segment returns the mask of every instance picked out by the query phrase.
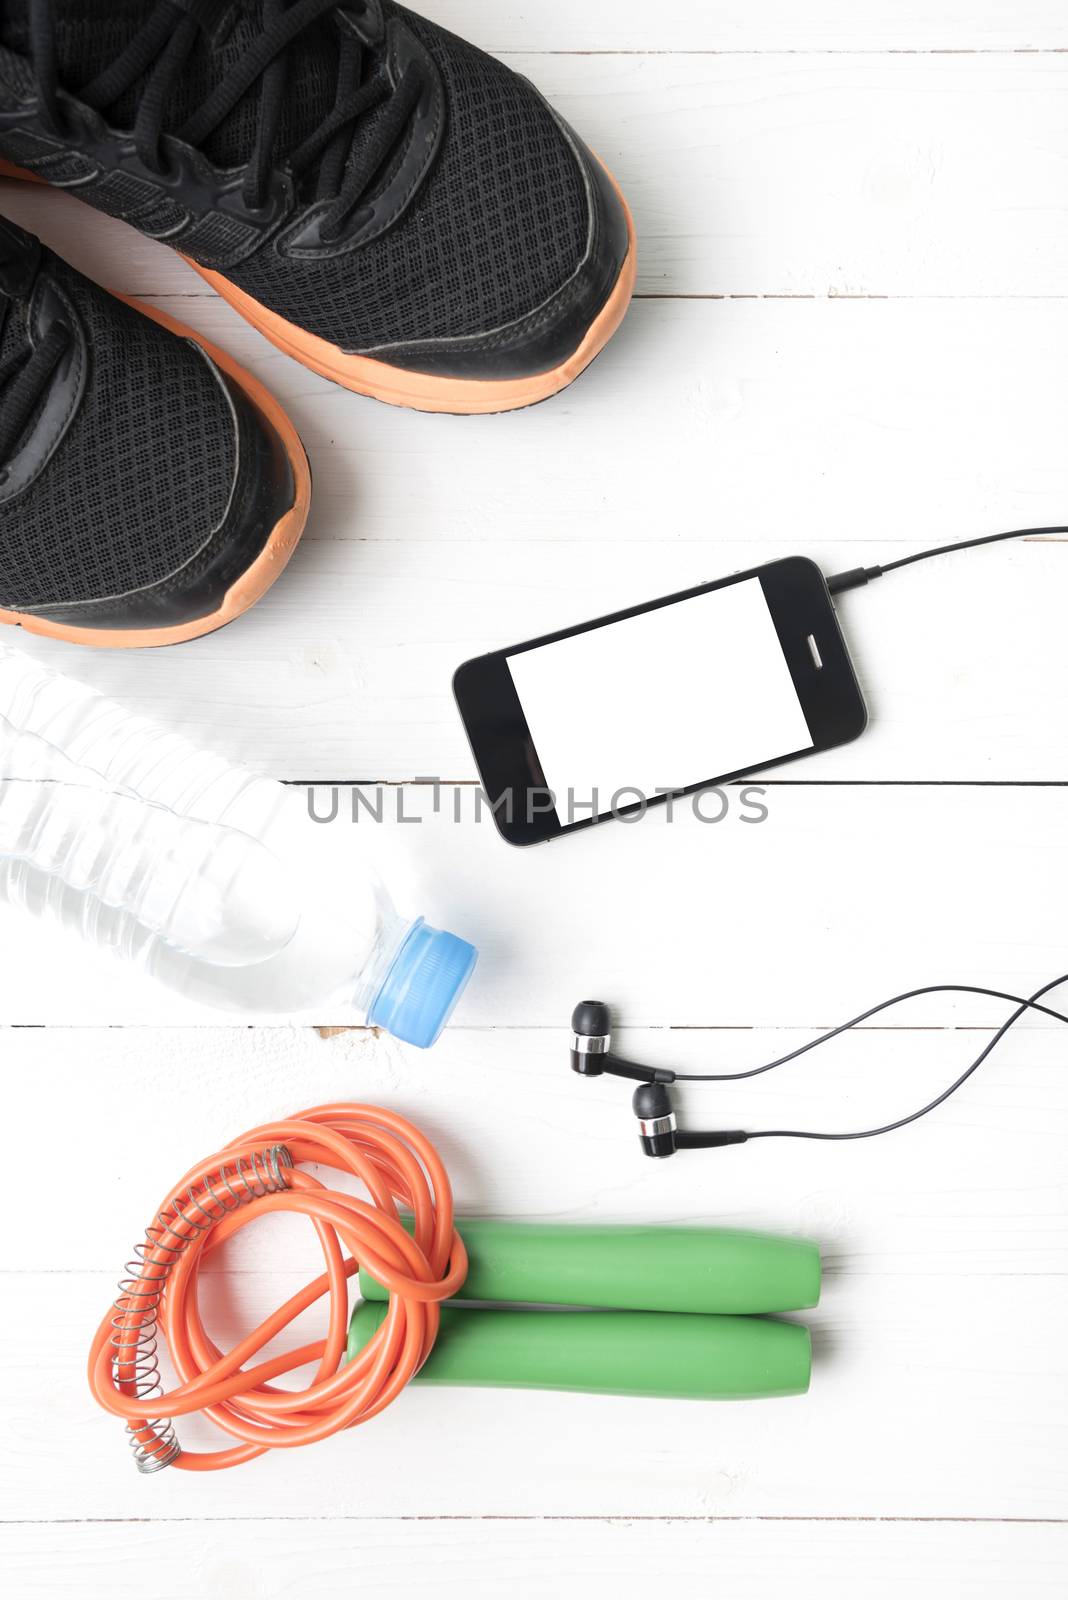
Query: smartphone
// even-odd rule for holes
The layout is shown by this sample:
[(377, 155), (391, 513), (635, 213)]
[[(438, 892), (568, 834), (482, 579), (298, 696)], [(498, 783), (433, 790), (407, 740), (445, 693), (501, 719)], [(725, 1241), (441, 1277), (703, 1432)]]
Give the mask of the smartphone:
[(609, 819), (853, 740), (867, 725), (866, 709), (823, 575), (809, 558), (790, 557), (470, 660), (455, 672), (453, 690), (494, 819), (506, 842), (522, 846), (545, 842)]

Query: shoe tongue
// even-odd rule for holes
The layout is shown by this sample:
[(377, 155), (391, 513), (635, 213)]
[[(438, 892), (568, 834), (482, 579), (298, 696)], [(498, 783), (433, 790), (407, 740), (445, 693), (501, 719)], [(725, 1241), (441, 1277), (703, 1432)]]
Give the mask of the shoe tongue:
[[(61, 81), (75, 93), (109, 65), (150, 19), (164, 0), (109, 0), (107, 7), (85, 5), (85, 0), (51, 0)], [(286, 75), (276, 150), (288, 152), (319, 126), (335, 103), (338, 49), (336, 28), (328, 15), (298, 35), (285, 51)], [(163, 127), (169, 132), (178, 128), (260, 36), (264, 23), (265, 0), (232, 0), (219, 6), (219, 21), (210, 35), (200, 31), (166, 109)], [(257, 124), (262, 81), (256, 84), (203, 144), (208, 159), (223, 167), (243, 165), (249, 157)], [(28, 0), (1, 0), (0, 39), (22, 53), (28, 52)], [(139, 84), (106, 111), (108, 120), (119, 127), (131, 126), (139, 99)], [(267, 13), (287, 9), (292, 0), (275, 7), (266, 0)]]

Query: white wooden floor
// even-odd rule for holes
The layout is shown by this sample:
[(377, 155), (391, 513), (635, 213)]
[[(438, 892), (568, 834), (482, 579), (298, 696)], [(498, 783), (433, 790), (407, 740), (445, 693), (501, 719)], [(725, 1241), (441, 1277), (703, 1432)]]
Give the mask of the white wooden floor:
[[(31, 652), (281, 779), (397, 784), (421, 827), (333, 828), (341, 871), (361, 839), (386, 865), (402, 901), (479, 942), (484, 960), (454, 1026), (431, 1056), (358, 1032), (324, 1041), (310, 1027), (228, 1028), (50, 931), (0, 912), (6, 1098), (0, 1349), (0, 1573), (16, 1596), (488, 1596), (774, 1596), (1061, 1597), (1068, 1589), (1068, 1033), (1028, 1023), (940, 1115), (895, 1138), (860, 1146), (760, 1146), (653, 1166), (638, 1155), (625, 1084), (577, 1082), (567, 1071), (566, 1018), (582, 993), (600, 993), (624, 1011), (623, 1049), (679, 1066), (752, 1064), (902, 986), (948, 979), (1028, 991), (1065, 968), (1068, 543), (1011, 545), (896, 575), (841, 602), (874, 717), (864, 740), (767, 784), (768, 821), (609, 826), (545, 852), (508, 852), (489, 826), (434, 813), (422, 777), (468, 786), (474, 773), (448, 693), (452, 668), (470, 653), (794, 550), (839, 569), (1002, 527), (1066, 521), (1068, 495), (1068, 22), (1062, 0), (659, 0), (422, 0), (425, 9), (530, 74), (609, 162), (633, 204), (642, 244), (639, 297), (621, 335), (577, 387), (551, 404), (516, 417), (458, 420), (395, 413), (332, 388), (266, 347), (169, 254), (57, 195), (0, 184), (0, 206), (110, 286), (146, 297), (213, 335), (271, 386), (294, 416), (313, 458), (318, 501), (308, 535), (286, 578), (251, 617), (209, 640), (136, 659), (26, 641)], [(828, 1268), (809, 1397), (727, 1407), (415, 1389), (368, 1430), (222, 1476), (137, 1478), (118, 1426), (94, 1410), (83, 1377), (89, 1338), (154, 1201), (181, 1169), (254, 1121), (342, 1096), (386, 1103), (416, 1118), (446, 1154), (462, 1211), (510, 1216), (741, 1222), (819, 1238)], [(907, 1110), (950, 1080), (1005, 1012), (996, 1005), (925, 1003), (773, 1077), (684, 1097), (694, 1119), (845, 1127)], [(313, 1241), (284, 1225), (251, 1242), (214, 1290), (213, 1327), (246, 1324), (311, 1269)], [(605, 892), (597, 922), (575, 916), (574, 885), (595, 879)]]

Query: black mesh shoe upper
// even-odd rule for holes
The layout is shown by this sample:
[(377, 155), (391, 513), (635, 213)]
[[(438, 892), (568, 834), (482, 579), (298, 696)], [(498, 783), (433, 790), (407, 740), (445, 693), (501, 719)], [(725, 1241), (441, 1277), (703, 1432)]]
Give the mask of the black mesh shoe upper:
[[(72, 415), (60, 419), (62, 431), (41, 470), (21, 491), (0, 500), (0, 604), (14, 610), (120, 594), (163, 580), (192, 558), (224, 515), (234, 479), (235, 429), (229, 398), (198, 347), (173, 335), (107, 294), (48, 252), (42, 252), (41, 264), (26, 292), (13, 297), (0, 292), (4, 348), (13, 360), (31, 351), (31, 309), (47, 283), (57, 298), (56, 318), (81, 347), (85, 378)], [(41, 418), (38, 406), (25, 431), (32, 435)], [(15, 452), (28, 442), (24, 435), (14, 443)]]
[[(529, 83), (467, 43), (387, 0), (237, 0), (199, 8), (211, 26), (199, 26), (176, 0), (7, 0), (0, 39), (0, 154), (76, 192), (214, 269), (286, 321), (350, 353), (411, 352), (423, 344), (487, 340), (490, 360), (500, 331), (527, 322), (530, 337), (571, 316), (578, 340), (609, 294), (627, 246), (621, 206), (588, 154)], [(538, 358), (510, 350), (512, 363)]]
[[(280, 446), (242, 395), (194, 341), (176, 335), (101, 290), (16, 227), (0, 219), (0, 607), (91, 627), (138, 628), (183, 624), (209, 613), (265, 542), (275, 520), (293, 501), (293, 487)], [(278, 502), (265, 509), (260, 501), (267, 483)]]
[(256, 254), (227, 276), (282, 315), (344, 349), (472, 335), (510, 323), (540, 306), (576, 271), (586, 249), (589, 221), (585, 184), (575, 155), (543, 99), (525, 80), (465, 42), (408, 12), (402, 15), (441, 69), (449, 111), (436, 167), (397, 226), (359, 251), (359, 256), (290, 263), (284, 276), (269, 256)]

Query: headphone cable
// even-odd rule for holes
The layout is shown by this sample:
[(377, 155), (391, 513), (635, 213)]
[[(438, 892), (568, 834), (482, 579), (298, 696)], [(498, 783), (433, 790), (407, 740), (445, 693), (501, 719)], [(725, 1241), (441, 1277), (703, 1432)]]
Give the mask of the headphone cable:
[(827, 578), (828, 590), (832, 596), (862, 586), (890, 572), (936, 557), (1012, 539), (1036, 538), (1049, 535), (1068, 535), (1068, 526), (1050, 526), (1013, 530), (972, 538), (914, 553), (888, 563), (867, 568), (856, 568)]
[(759, 1138), (789, 1138), (839, 1142), (865, 1139), (896, 1131), (922, 1118), (942, 1105), (970, 1079), (1014, 1025), (1030, 1010), (1068, 1024), (1068, 1015), (1040, 1003), (1046, 995), (1068, 982), (1067, 973), (1044, 985), (1028, 999), (979, 986), (954, 984), (932, 985), (904, 992), (875, 1006), (785, 1055), (759, 1067), (736, 1073), (714, 1074), (675, 1074), (675, 1082), (727, 1082), (755, 1077), (787, 1063), (861, 1024), (875, 1015), (917, 996), (947, 992), (976, 994), (1007, 1000), (1017, 1008), (1006, 1020), (962, 1074), (932, 1101), (906, 1116), (874, 1128), (851, 1132), (828, 1132), (788, 1129), (758, 1130), (747, 1134), (748, 1141)]

